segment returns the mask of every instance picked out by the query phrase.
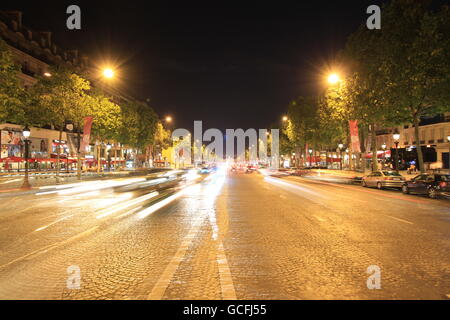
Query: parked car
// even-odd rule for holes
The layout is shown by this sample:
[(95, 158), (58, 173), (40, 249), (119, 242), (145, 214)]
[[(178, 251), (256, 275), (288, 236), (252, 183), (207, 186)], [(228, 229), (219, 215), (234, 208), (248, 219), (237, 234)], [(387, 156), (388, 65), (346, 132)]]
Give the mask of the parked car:
[(401, 188), (405, 181), (405, 178), (398, 173), (394, 171), (376, 171), (362, 178), (361, 183), (363, 187), (377, 187), (378, 189), (382, 189), (388, 187), (397, 188)]
[(437, 198), (440, 196), (450, 196), (450, 174), (422, 174), (417, 176), (409, 181), (403, 183), (402, 188), (403, 193), (407, 194), (411, 193), (418, 194), (425, 194), (432, 198)]

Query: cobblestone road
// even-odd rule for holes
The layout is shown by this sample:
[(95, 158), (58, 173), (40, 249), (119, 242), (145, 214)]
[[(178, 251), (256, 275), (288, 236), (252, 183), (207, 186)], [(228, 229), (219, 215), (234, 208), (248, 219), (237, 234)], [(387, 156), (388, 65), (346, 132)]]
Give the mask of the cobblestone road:
[[(217, 173), (196, 184), (163, 196), (146, 190), (117, 192), (110, 188), (93, 191), (46, 193), (17, 197), (3, 196), (0, 200), (0, 299), (445, 299), (450, 290), (450, 204), (448, 200), (433, 200), (422, 197), (404, 195), (399, 192), (367, 189), (356, 186), (338, 185), (291, 177), (281, 179), (254, 174), (225, 174)], [(381, 289), (369, 290), (367, 286), (367, 268), (374, 265), (381, 269)]]

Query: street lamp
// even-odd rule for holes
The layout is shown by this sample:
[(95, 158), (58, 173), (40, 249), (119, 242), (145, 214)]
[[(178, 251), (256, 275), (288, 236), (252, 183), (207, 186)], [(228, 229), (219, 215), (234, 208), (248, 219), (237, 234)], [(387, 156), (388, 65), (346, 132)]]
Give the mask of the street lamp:
[(449, 173), (450, 171), (450, 134), (449, 136), (448, 134), (447, 139), (449, 143), (449, 154), (448, 158), (449, 162)]
[(342, 143), (338, 145), (339, 150), (340, 164), (340, 170), (343, 170), (342, 157), (342, 151), (344, 147), (344, 146)]
[(25, 139), (24, 138), (25, 148), (25, 156), (24, 154), (25, 162), (25, 174), (23, 183), (21, 188), (25, 190), (27, 189), (31, 189), (31, 185), (30, 187), (28, 172), (29, 168), (28, 158), (29, 148), (29, 144), (30, 140), (28, 139), (30, 136), (31, 132), (29, 128), (27, 127), (25, 127), (22, 132)]
[(394, 132), (393, 137), (396, 148), (395, 161), (395, 166), (396, 172), (399, 172), (399, 168), (398, 163), (399, 159), (398, 150), (398, 146), (400, 138), (400, 134), (398, 133), (397, 128)]
[(312, 167), (312, 156), (313, 150), (311, 149), (308, 150), (310, 156), (310, 160), (309, 161), (310, 167)]
[(288, 121), (288, 117), (287, 116), (283, 116), (282, 120), (283, 122), (287, 122)]
[(385, 166), (386, 160), (386, 156), (385, 152), (387, 147), (386, 143), (383, 143), (381, 147), (383, 151), (383, 166)]
[(165, 119), (166, 123), (171, 123), (173, 119), (172, 118), (171, 116), (167, 116)]
[(328, 79), (328, 83), (332, 85), (337, 84), (340, 80), (340, 78), (338, 74), (334, 73), (329, 75), (327, 81)]
[(111, 68), (107, 68), (103, 70), (103, 76), (108, 79), (112, 79), (114, 77), (115, 73)]

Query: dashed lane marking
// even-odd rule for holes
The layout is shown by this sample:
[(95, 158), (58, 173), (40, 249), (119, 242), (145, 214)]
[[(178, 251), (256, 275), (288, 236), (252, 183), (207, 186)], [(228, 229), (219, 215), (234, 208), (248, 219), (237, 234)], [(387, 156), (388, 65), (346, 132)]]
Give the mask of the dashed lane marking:
[(201, 219), (194, 224), (191, 228), (189, 232), (185, 237), (182, 242), (175, 255), (166, 267), (164, 271), (153, 288), (149, 295), (147, 296), (147, 300), (161, 300), (164, 296), (164, 294), (181, 262), (182, 262), (188, 250), (195, 238), (201, 226), (204, 219)]
[(49, 224), (39, 228), (34, 231), (37, 232), (38, 232), (46, 229), (51, 226), (68, 219), (71, 217), (73, 217), (73, 214), (71, 214), (71, 215), (63, 217)]
[(234, 287), (230, 269), (228, 263), (225, 252), (222, 241), (218, 246), (217, 253), (217, 260), (219, 272), (219, 276), (223, 300), (237, 300), (235, 289)]
[(413, 225), (414, 223), (408, 221), (403, 219), (397, 218), (392, 216), (386, 215), (386, 216), (399, 221)]
[(318, 216), (314, 216), (316, 219), (322, 222), (325, 222), (326, 220)]
[(39, 256), (39, 255), (50, 251), (54, 249), (62, 246), (89, 234), (96, 230), (99, 226), (96, 226), (76, 235), (61, 242), (54, 244), (49, 245), (34, 251), (21, 257), (15, 259), (7, 263), (0, 266), (0, 270), (1, 269), (15, 263), (19, 262), (28, 258), (35, 257)]

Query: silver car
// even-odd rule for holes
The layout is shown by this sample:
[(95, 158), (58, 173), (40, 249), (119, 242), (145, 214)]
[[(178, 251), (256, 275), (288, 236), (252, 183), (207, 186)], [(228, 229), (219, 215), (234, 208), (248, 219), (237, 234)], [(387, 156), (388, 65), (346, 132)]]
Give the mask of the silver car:
[(398, 173), (394, 171), (376, 171), (362, 178), (362, 187), (377, 187), (378, 189), (382, 189), (386, 187), (398, 188), (402, 188), (403, 183), (405, 182), (405, 178)]

